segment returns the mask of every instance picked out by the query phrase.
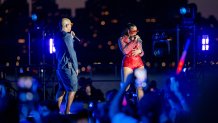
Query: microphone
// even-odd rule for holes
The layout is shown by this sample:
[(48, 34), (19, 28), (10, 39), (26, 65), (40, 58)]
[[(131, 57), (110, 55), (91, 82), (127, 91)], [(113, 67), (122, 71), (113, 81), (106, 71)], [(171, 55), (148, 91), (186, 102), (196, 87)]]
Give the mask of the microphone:
[(76, 38), (80, 43), (80, 39), (76, 36), (74, 34), (74, 38)]
[(136, 35), (132, 36), (131, 36), (128, 38), (132, 41), (134, 41), (136, 39)]
[(80, 40), (75, 34), (72, 30), (71, 32), (71, 35), (80, 42)]

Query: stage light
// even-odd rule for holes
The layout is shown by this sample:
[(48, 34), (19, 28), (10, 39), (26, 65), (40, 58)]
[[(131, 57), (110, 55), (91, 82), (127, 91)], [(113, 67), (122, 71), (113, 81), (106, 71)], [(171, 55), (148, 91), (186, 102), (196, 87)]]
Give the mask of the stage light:
[(205, 44), (205, 39), (202, 39), (202, 44)]
[(162, 67), (166, 67), (166, 63), (164, 62), (162, 62), (161, 65)]
[(112, 41), (108, 41), (107, 43), (109, 46), (112, 45)]
[(202, 35), (202, 41), (201, 39), (202, 46), (201, 50), (202, 48), (202, 51), (208, 51), (209, 49), (209, 36), (207, 35)]
[(49, 48), (50, 54), (54, 53), (56, 51), (54, 45), (54, 39), (50, 38), (49, 41)]
[(209, 50), (209, 45), (206, 45), (206, 50)]
[(195, 18), (197, 13), (197, 8), (195, 4), (187, 4), (182, 6), (181, 6), (179, 10), (179, 14), (181, 15), (181, 23), (186, 25), (187, 23), (187, 25), (192, 24), (195, 22)]
[(115, 64), (113, 62), (109, 62), (109, 64)]
[(36, 14), (32, 14), (31, 17), (33, 21), (37, 21), (38, 18)]
[(20, 60), (20, 56), (17, 56), (17, 60), (19, 61)]
[(19, 71), (19, 73), (24, 73), (24, 72), (23, 68), (20, 68)]
[(6, 66), (9, 67), (10, 65), (10, 63), (8, 62), (6, 62)]
[(205, 45), (202, 45), (202, 51), (205, 51), (206, 48)]
[(185, 15), (187, 13), (187, 9), (185, 7), (181, 7), (180, 10), (180, 14)]
[(150, 62), (146, 62), (146, 66), (149, 67), (151, 67), (151, 63)]
[(183, 49), (182, 56), (180, 58), (176, 71), (176, 73), (177, 75), (181, 73), (179, 72), (181, 72), (184, 65), (187, 53), (190, 43), (190, 39), (187, 39), (184, 50)]
[(133, 93), (132, 95), (133, 97), (137, 97), (137, 94)]
[(107, 23), (105, 21), (101, 21), (100, 25), (101, 24), (103, 26)]
[(85, 72), (86, 68), (84, 67), (82, 67), (81, 70), (83, 72)]
[(19, 61), (16, 61), (16, 66), (19, 66)]
[(183, 70), (181, 71), (186, 72), (187, 68), (183, 68)]
[(88, 43), (86, 41), (83, 45), (83, 47), (87, 47), (88, 45)]
[(89, 108), (93, 108), (94, 107), (94, 103), (92, 102), (89, 103)]

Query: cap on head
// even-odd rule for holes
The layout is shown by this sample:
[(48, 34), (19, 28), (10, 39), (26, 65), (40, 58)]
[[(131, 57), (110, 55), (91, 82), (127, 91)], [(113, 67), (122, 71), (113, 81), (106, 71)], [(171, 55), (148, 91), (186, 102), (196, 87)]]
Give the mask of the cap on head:
[(73, 23), (69, 20), (71, 19), (66, 18), (62, 18), (61, 24), (63, 28), (64, 27), (69, 24), (73, 25)]

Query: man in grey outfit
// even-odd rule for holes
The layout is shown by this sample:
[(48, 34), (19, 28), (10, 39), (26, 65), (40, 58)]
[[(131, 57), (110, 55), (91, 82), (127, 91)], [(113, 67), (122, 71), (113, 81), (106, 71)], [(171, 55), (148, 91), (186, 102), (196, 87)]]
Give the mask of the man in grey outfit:
[(71, 114), (70, 109), (71, 106), (74, 99), (75, 94), (78, 89), (78, 78), (77, 80), (78, 72), (78, 65), (76, 53), (74, 49), (74, 38), (71, 30), (73, 23), (67, 18), (62, 18), (61, 23), (61, 31), (56, 34), (55, 39), (56, 57), (58, 62), (57, 69), (57, 74), (59, 81), (59, 87), (56, 96), (60, 113), (62, 113), (60, 109), (63, 98), (65, 94), (66, 94), (67, 101), (66, 99), (66, 105), (65, 114)]

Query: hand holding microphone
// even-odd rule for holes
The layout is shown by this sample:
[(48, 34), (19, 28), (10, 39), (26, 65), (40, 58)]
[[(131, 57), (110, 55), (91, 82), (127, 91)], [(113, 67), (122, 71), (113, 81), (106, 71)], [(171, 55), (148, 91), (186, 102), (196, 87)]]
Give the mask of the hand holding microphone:
[(80, 40), (75, 34), (72, 30), (71, 33), (71, 35), (75, 38), (80, 42)]
[(132, 41), (138, 40), (140, 37), (137, 35), (132, 35), (134, 36), (130, 36), (129, 39)]
[(71, 31), (71, 35), (74, 36), (75, 36), (75, 35), (74, 31)]

